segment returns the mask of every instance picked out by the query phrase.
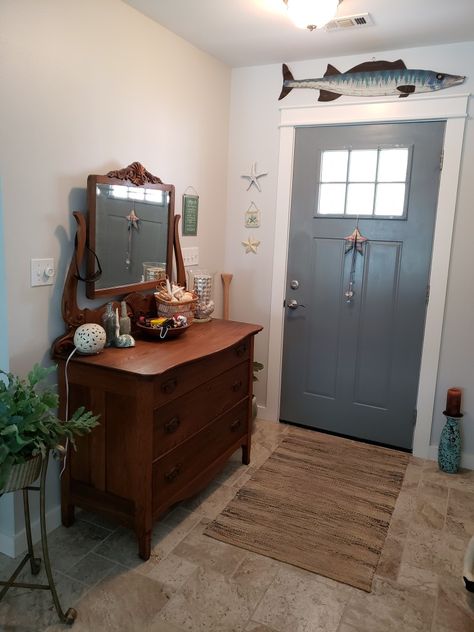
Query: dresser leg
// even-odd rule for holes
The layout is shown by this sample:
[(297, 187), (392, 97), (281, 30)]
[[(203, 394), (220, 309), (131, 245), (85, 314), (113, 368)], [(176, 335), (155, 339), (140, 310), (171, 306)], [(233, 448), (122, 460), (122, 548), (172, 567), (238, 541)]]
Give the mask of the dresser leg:
[(63, 503), (61, 507), (61, 514), (62, 522), (63, 526), (68, 527), (72, 526), (75, 521), (75, 506), (71, 504), (65, 504)]
[(150, 558), (151, 552), (151, 531), (146, 533), (138, 536), (139, 553), (140, 558), (146, 561)]
[(250, 464), (250, 445), (248, 444), (244, 444), (240, 447), (242, 447), (242, 464), (246, 465)]

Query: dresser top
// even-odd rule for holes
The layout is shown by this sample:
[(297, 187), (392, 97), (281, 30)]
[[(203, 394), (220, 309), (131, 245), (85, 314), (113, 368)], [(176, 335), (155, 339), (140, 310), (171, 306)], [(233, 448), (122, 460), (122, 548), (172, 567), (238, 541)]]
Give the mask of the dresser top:
[(219, 352), (237, 344), (242, 340), (261, 331), (263, 327), (258, 325), (218, 319), (213, 319), (207, 323), (195, 323), (182, 335), (163, 341), (142, 338), (137, 336), (135, 347), (122, 349), (116, 348), (108, 348), (97, 355), (84, 356), (76, 354), (71, 360), (71, 362), (111, 369), (144, 377), (158, 375), (173, 368)]

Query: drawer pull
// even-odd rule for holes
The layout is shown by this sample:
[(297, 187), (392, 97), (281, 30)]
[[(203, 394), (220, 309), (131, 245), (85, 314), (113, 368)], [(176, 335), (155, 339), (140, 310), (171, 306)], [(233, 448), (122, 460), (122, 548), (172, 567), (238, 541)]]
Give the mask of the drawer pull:
[(240, 380), (236, 381), (232, 384), (232, 391), (235, 392), (239, 391), (241, 389), (242, 385), (242, 381)]
[(176, 389), (177, 383), (177, 379), (175, 378), (170, 378), (161, 385), (161, 389), (163, 393), (167, 394), (171, 394)]
[(176, 416), (172, 418), (164, 425), (165, 434), (171, 434), (175, 432), (178, 428), (180, 424), (180, 418)]
[(247, 349), (247, 344), (245, 343), (241, 343), (243, 344), (238, 345), (235, 350), (238, 357), (242, 357), (246, 353)]
[(180, 470), (181, 466), (179, 464), (175, 466), (169, 471), (169, 472), (165, 474), (164, 478), (168, 483), (172, 483), (178, 476), (180, 474)]
[(230, 430), (233, 432), (237, 431), (240, 427), (242, 422), (240, 418), (237, 418), (232, 422), (230, 426)]

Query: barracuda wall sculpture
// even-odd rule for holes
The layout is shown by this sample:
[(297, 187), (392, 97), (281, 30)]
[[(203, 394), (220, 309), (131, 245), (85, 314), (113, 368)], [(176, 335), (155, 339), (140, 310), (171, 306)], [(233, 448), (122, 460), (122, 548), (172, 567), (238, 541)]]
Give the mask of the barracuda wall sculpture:
[(395, 95), (406, 97), (413, 93), (430, 92), (451, 87), (464, 82), (465, 76), (452, 75), (429, 70), (407, 69), (404, 62), (400, 59), (393, 62), (383, 61), (373, 61), (361, 63), (343, 74), (329, 63), (326, 72), (323, 77), (317, 78), (297, 80), (293, 76), (287, 65), (283, 63), (283, 85), (279, 100), (283, 99), (293, 88), (311, 88), (320, 90), (319, 101), (332, 101), (343, 95), (350, 96), (365, 96), (369, 97)]

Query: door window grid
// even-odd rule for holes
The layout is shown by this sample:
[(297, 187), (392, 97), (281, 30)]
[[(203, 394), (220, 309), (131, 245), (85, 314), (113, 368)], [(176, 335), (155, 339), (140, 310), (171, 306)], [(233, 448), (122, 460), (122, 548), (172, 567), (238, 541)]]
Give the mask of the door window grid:
[(380, 147), (376, 149), (348, 150), (328, 150), (321, 152), (321, 169), (319, 184), (317, 214), (327, 216), (352, 216), (401, 218), (406, 217), (407, 184), (411, 152), (409, 147), (384, 148)]

